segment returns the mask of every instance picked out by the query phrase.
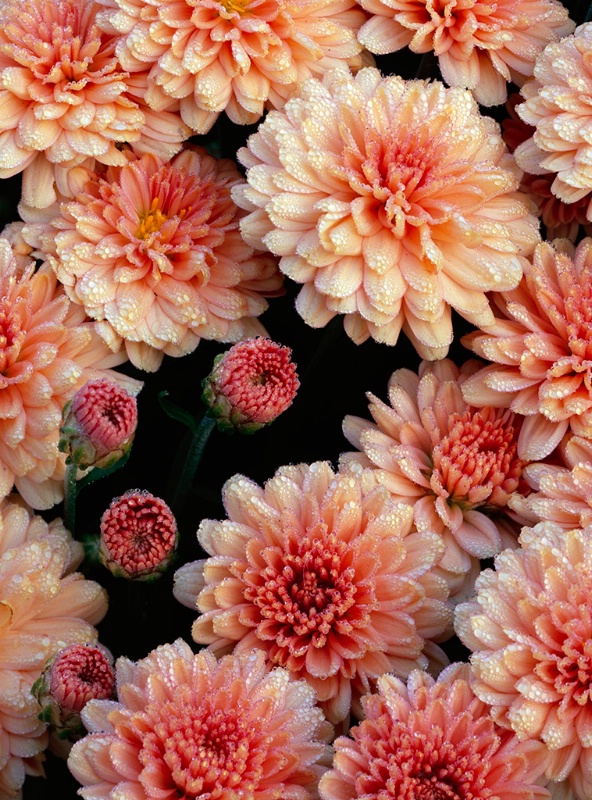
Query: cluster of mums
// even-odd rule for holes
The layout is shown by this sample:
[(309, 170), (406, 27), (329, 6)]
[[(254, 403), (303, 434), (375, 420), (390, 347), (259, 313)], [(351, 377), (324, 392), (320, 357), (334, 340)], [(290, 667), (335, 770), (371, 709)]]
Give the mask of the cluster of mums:
[[(592, 796), (592, 237), (592, 101), (592, 22), (576, 27), (558, 0), (358, 0), (0, 0), (0, 178), (23, 174), (19, 217), (0, 236), (0, 800), (20, 798), (25, 775), (41, 775), (45, 748), (64, 754), (86, 800), (376, 800), (589, 800)], [(200, 653), (181, 640), (160, 646), (138, 662), (113, 657), (99, 642), (96, 627), (107, 611), (106, 591), (77, 571), (84, 551), (71, 532), (77, 485), (124, 462), (139, 420), (134, 400), (143, 383), (114, 369), (127, 361), (147, 373), (157, 372), (164, 357), (190, 355), (202, 339), (232, 344), (203, 383), (210, 424), (251, 433), (288, 409), (299, 384), (288, 349), (272, 341), (259, 319), (288, 278), (301, 286), (295, 308), (309, 326), (322, 328), (339, 315), (351, 340), (395, 344), (404, 333), (423, 359), (417, 372), (402, 367), (391, 375), (387, 403), (369, 394), (371, 420), (347, 416), (342, 427), (351, 447), (335, 469), (327, 462), (283, 466), (262, 486), (238, 474), (222, 488), (226, 520), (202, 520), (196, 537), (205, 557), (176, 569), (175, 598), (199, 613), (190, 633)], [(175, 519), (165, 501), (139, 489), (115, 498), (100, 522), (99, 557), (116, 575), (138, 580), (153, 578), (170, 565), (179, 539)], [(223, 113), (238, 126), (264, 119), (237, 156), (247, 175), (189, 138), (208, 133)], [(381, 75), (372, 57), (405, 49), (434, 56), (444, 82)], [(446, 357), (453, 339), (452, 310), (476, 328), (461, 343), (478, 357), (458, 366)], [(470, 652), (470, 663), (449, 664), (440, 645), (455, 634)], [(504, 103), (508, 114), (502, 127), (479, 108)], [(66, 524), (38, 516), (64, 500)], [(508, 98), (509, 81), (521, 89)]]

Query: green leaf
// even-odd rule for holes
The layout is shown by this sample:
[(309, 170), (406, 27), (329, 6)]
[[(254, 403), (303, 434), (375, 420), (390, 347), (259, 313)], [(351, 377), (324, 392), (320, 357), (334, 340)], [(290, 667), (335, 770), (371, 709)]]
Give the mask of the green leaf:
[(193, 434), (196, 434), (199, 426), (195, 417), (189, 412), (179, 406), (175, 403), (168, 399), (169, 391), (163, 390), (158, 395), (159, 402), (162, 408), (169, 417), (184, 424)]

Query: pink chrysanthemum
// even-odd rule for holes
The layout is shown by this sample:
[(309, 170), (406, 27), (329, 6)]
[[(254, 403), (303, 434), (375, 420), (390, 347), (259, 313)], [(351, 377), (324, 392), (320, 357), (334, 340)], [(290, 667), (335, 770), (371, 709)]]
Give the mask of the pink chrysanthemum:
[(395, 345), (402, 327), (423, 358), (445, 357), (452, 338), (451, 307), (478, 326), (494, 322), (486, 292), (513, 288), (520, 280), (525, 259), (539, 239), (538, 228), (525, 196), (517, 191), (521, 174), (502, 141), (497, 124), (482, 115), (468, 92), (421, 81), (406, 81), (396, 75), (383, 79), (376, 69), (363, 69), (355, 76), (335, 71), (321, 81), (308, 80), (282, 112), (271, 112), (238, 156), (248, 169), (247, 184), (232, 191), (237, 203), (251, 212), (240, 224), (247, 242), (281, 256), (280, 269), (303, 287), (297, 299), (297, 309), (310, 326), (321, 327), (338, 314), (344, 314), (346, 332), (357, 344), (369, 338)]
[(103, 650), (97, 647), (83, 644), (73, 644), (59, 651), (52, 663), (48, 674), (49, 688), (52, 696), (62, 709), (79, 713), (91, 699), (111, 699), (115, 693), (115, 677), (113, 669)]
[(132, 73), (150, 68), (146, 100), (153, 108), (160, 110), (180, 101), (181, 118), (197, 133), (206, 133), (223, 110), (237, 124), (255, 123), (268, 107), (280, 108), (305, 78), (323, 74), (333, 68), (357, 70), (365, 60), (356, 33), (368, 16), (351, 0), (179, 0), (99, 0), (105, 8), (98, 18), (104, 30), (119, 36), (117, 51), (121, 64)]
[(32, 516), (24, 505), (17, 500), (0, 504), (0, 799), (5, 800), (17, 796), (26, 774), (42, 775), (41, 754), (47, 745), (46, 724), (38, 719), (39, 707), (30, 689), (40, 675), (47, 660), (67, 644), (96, 642), (95, 624), (101, 620), (107, 609), (107, 594), (95, 583), (72, 571), (82, 559), (82, 547), (74, 542), (59, 519), (49, 524), (37, 516)]
[(394, 52), (408, 45), (415, 53), (435, 52), (443, 78), (449, 85), (469, 89), (481, 105), (490, 106), (503, 103), (507, 96), (507, 82), (512, 81), (520, 86), (532, 75), (536, 57), (549, 42), (556, 41), (572, 32), (575, 26), (563, 5), (555, 0), (499, 0), (493, 4), (473, 0), (361, 0), (361, 5), (373, 16), (359, 30), (359, 40), (374, 54), (384, 54)]
[(63, 495), (64, 458), (58, 451), (59, 430), (62, 418), (62, 408), (82, 385), (91, 379), (106, 377), (123, 382), (137, 393), (141, 384), (107, 369), (125, 361), (124, 354), (113, 354), (96, 333), (93, 324), (87, 321), (83, 309), (70, 303), (49, 266), (43, 266), (36, 272), (33, 260), (17, 264), (7, 240), (0, 239), (0, 497), (5, 497), (14, 486), (32, 507), (41, 509), (50, 507), (61, 500)]
[(154, 372), (160, 365), (164, 354), (180, 357), (193, 351), (202, 337), (226, 342), (266, 332), (256, 319), (267, 307), (265, 297), (280, 293), (282, 280), (273, 258), (256, 254), (242, 240), (237, 226), (242, 213), (230, 198), (230, 188), (242, 180), (233, 162), (211, 158), (202, 148), (188, 148), (165, 165), (157, 156), (146, 155), (122, 168), (109, 168), (103, 177), (89, 182), (73, 202), (61, 205), (61, 213), (46, 230), (41, 242), (57, 275), (71, 299), (82, 305), (112, 349), (118, 349), (123, 340), (130, 360), (140, 368)]
[(251, 433), (272, 422), (291, 405), (300, 384), (296, 372), (296, 365), (291, 361), (291, 349), (264, 338), (258, 337), (239, 342), (226, 352), (216, 357), (213, 371), (203, 382), (204, 391), (202, 397), (222, 430), (238, 430), (244, 433)]
[(476, 697), (471, 687), (471, 669), (467, 664), (453, 664), (440, 675), (437, 682), (424, 672), (413, 670), (406, 685), (392, 675), (383, 675), (378, 682), (378, 693), (362, 698), (365, 719), (350, 731), (351, 738), (341, 737), (335, 741), (334, 767), (321, 778), (320, 795), (323, 800), (438, 800), (533, 800), (552, 796), (536, 782), (544, 772), (546, 760), (545, 748), (538, 742), (522, 742), (494, 724), (484, 703)]
[(574, 250), (568, 241), (558, 240), (553, 244), (546, 242), (536, 247), (532, 264), (528, 263), (523, 280), (516, 290), (502, 293), (496, 297), (497, 315), (494, 324), (487, 327), (485, 332), (475, 332), (463, 338), (463, 343), (479, 355), (495, 363), (482, 369), (463, 384), (463, 396), (473, 405), (506, 408), (525, 416), (518, 443), (518, 453), (524, 460), (539, 461), (552, 452), (569, 428), (578, 435), (592, 440), (592, 238), (586, 238)]
[[(592, 191), (592, 167), (589, 156), (588, 129), (592, 121), (592, 23), (579, 26), (574, 34), (547, 46), (537, 59), (533, 80), (526, 83), (521, 91), (526, 101), (515, 108), (523, 121), (536, 128), (534, 135), (518, 147), (515, 154), (517, 161), (526, 172), (533, 174), (555, 174), (551, 187), (553, 194), (565, 203), (578, 202)], [(587, 219), (592, 221), (592, 201), (588, 204)]]
[(389, 489), (396, 500), (413, 504), (415, 523), (418, 529), (437, 532), (443, 539), (447, 551), (437, 567), (446, 577), (454, 595), (468, 592), (479, 569), (478, 559), (492, 557), (510, 543), (504, 526), (490, 518), (490, 513), (503, 511), (511, 493), (517, 489), (523, 465), (516, 452), (521, 419), (509, 411), (490, 408), (476, 409), (463, 400), (461, 389), (463, 382), (479, 367), (478, 362), (467, 362), (460, 371), (449, 359), (435, 363), (421, 362), (418, 375), (406, 369), (397, 370), (391, 377), (389, 384), (390, 407), (369, 393), (370, 411), (375, 423), (351, 415), (345, 418), (343, 427), (346, 438), (363, 453), (345, 453), (342, 462), (355, 460), (374, 469), (378, 481)]
[(543, 522), (532, 528), (524, 528), (520, 537), (521, 550), (505, 551), (495, 559), (495, 569), (482, 572), (476, 583), (476, 599), (458, 607), (455, 627), (460, 638), (472, 652), (471, 661), (476, 677), (474, 690), (478, 697), (491, 706), (491, 715), (500, 726), (513, 730), (520, 739), (540, 740), (545, 743), (551, 757), (546, 771), (547, 777), (555, 781), (568, 779), (577, 800), (588, 800), (592, 795), (591, 687), (592, 683), (592, 616), (590, 605), (592, 586), (592, 529), (566, 530), (550, 522)]
[[(222, 522), (203, 520), (198, 531), (198, 541), (211, 558), (186, 565), (176, 572), (175, 596), (183, 603), (202, 612), (193, 626), (193, 639), (216, 650), (235, 646), (235, 652), (263, 649), (269, 663), (287, 668), (294, 677), (305, 678), (314, 689), (329, 721), (336, 723), (348, 718), (353, 695), (354, 705), (379, 675), (390, 670), (406, 676), (413, 667), (428, 665), (423, 651), (426, 639), (447, 634), (450, 617), (446, 583), (432, 572), (444, 549), (438, 536), (430, 532), (417, 533), (412, 526), (412, 507), (393, 502), (385, 488), (377, 486), (372, 473), (353, 465), (348, 471), (335, 475), (326, 462), (282, 468), (262, 487), (241, 476), (235, 476), (224, 486), (223, 497), (229, 519)], [(438, 647), (428, 651), (441, 658)]]
[(79, 792), (83, 798), (98, 800), (119, 796), (139, 798), (251, 798), (255, 800), (314, 800), (316, 786), (323, 769), (317, 762), (325, 756), (327, 728), (320, 711), (314, 707), (314, 693), (303, 681), (291, 681), (287, 672), (278, 668), (269, 672), (262, 653), (248, 653), (224, 657), (218, 662), (208, 651), (194, 655), (188, 645), (178, 639), (174, 644), (161, 646), (136, 664), (120, 657), (116, 665), (118, 703), (91, 699), (81, 714), (90, 734), (73, 746), (67, 765), (83, 787)]
[[(94, 0), (32, 0), (24, 5), (18, 0), (6, 0), (0, 7), (0, 176), (6, 178), (32, 166), (35, 172), (47, 173), (44, 164), (73, 165), (91, 156), (106, 164), (124, 164), (125, 160), (117, 146), (120, 142), (139, 142), (146, 124), (146, 115), (127, 92), (126, 74), (115, 57), (115, 38), (102, 33), (96, 23), (96, 14), (100, 7)], [(188, 131), (172, 114), (161, 121), (161, 128), (168, 121), (168, 132), (175, 143), (168, 155), (175, 153)]]
[(176, 520), (167, 504), (161, 499), (146, 491), (132, 490), (113, 500), (102, 516), (100, 526), (100, 540), (99, 555), (102, 562), (118, 577), (147, 580), (157, 578), (168, 566), (174, 557), (178, 541), (178, 532)]

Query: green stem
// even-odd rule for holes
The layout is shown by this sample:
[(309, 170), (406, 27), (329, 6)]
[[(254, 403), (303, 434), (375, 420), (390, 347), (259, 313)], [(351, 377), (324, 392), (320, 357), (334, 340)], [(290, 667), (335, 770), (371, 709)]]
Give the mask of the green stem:
[(64, 522), (65, 526), (71, 533), (73, 537), (75, 534), (76, 503), (78, 491), (77, 480), (78, 467), (75, 464), (71, 464), (66, 467), (64, 483)]
[(171, 505), (175, 514), (179, 514), (189, 491), (192, 485), (207, 442), (210, 434), (216, 425), (216, 419), (206, 414), (202, 418), (196, 430), (191, 439), (189, 447), (179, 479), (176, 485), (171, 498)]

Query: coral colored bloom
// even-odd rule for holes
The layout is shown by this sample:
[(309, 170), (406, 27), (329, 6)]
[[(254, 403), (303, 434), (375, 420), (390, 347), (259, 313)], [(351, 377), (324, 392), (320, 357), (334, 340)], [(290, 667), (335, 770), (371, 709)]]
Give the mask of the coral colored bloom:
[(472, 652), (471, 661), (476, 677), (474, 690), (478, 697), (491, 706), (491, 714), (498, 724), (515, 732), (519, 739), (540, 740), (545, 744), (551, 757), (545, 774), (555, 782), (568, 779), (577, 800), (588, 800), (592, 795), (591, 687), (592, 683), (592, 615), (590, 605), (592, 586), (592, 529), (567, 530), (551, 522), (543, 522), (532, 528), (523, 528), (520, 538), (521, 550), (507, 550), (495, 559), (495, 570), (484, 570), (476, 582), (476, 600), (458, 606), (455, 626), (459, 637)]
[(435, 52), (444, 79), (449, 85), (469, 89), (480, 104), (490, 106), (503, 103), (507, 96), (507, 82), (512, 81), (520, 86), (532, 75), (536, 57), (549, 42), (557, 41), (573, 31), (575, 26), (563, 5), (555, 0), (499, 0), (493, 4), (472, 0), (361, 0), (361, 4), (372, 16), (359, 31), (359, 40), (374, 54), (392, 53), (406, 46), (418, 53)]
[(50, 507), (61, 500), (63, 495), (64, 457), (59, 454), (58, 445), (62, 408), (82, 385), (92, 379), (110, 377), (137, 392), (141, 384), (107, 369), (125, 361), (124, 354), (113, 354), (97, 334), (92, 323), (86, 320), (83, 309), (70, 302), (49, 266), (43, 266), (35, 272), (33, 259), (14, 259), (8, 240), (0, 239), (0, 497), (6, 496), (14, 486), (32, 507), (41, 509)]
[(232, 161), (212, 159), (202, 148), (188, 148), (165, 165), (157, 156), (146, 155), (122, 168), (111, 168), (101, 177), (89, 182), (74, 202), (63, 204), (61, 213), (41, 237), (41, 244), (71, 300), (82, 305), (89, 316), (98, 321), (97, 329), (114, 350), (124, 342), (129, 359), (140, 368), (154, 372), (160, 365), (164, 354), (180, 356), (193, 352), (201, 337), (227, 342), (266, 332), (255, 318), (268, 308), (264, 297), (280, 293), (282, 280), (273, 258), (257, 254), (242, 241), (238, 227), (242, 213), (230, 198), (230, 188), (242, 180)]
[(405, 684), (392, 675), (383, 675), (378, 682), (378, 693), (362, 698), (365, 719), (349, 731), (352, 738), (340, 737), (335, 742), (334, 766), (320, 781), (321, 800), (349, 800), (377, 798), (385, 800), (523, 800), (550, 798), (551, 794), (536, 783), (545, 770), (545, 748), (538, 742), (521, 742), (493, 723), (486, 705), (476, 697), (471, 687), (471, 670), (468, 664), (452, 664), (436, 680), (424, 672), (413, 671)]
[(178, 541), (178, 531), (175, 518), (167, 504), (161, 499), (146, 491), (132, 490), (113, 500), (102, 516), (100, 526), (100, 537), (99, 556), (102, 562), (106, 566), (118, 577), (149, 580), (157, 578), (169, 565), (175, 554)]
[(266, 248), (281, 257), (280, 270), (303, 286), (296, 307), (309, 326), (322, 327), (338, 314), (345, 314), (345, 331), (357, 344), (369, 338), (395, 345), (402, 327), (423, 358), (443, 358), (452, 340), (451, 307), (475, 325), (492, 324), (493, 318), (486, 292), (513, 288), (520, 280), (525, 259), (539, 239), (538, 225), (523, 194), (517, 191), (521, 175), (500, 136), (497, 124), (480, 114), (470, 93), (434, 82), (406, 81), (396, 75), (383, 79), (376, 69), (363, 69), (354, 77), (336, 70), (321, 81), (308, 80), (282, 112), (271, 112), (238, 156), (247, 169), (247, 184), (232, 190), (238, 205), (252, 212), (240, 222), (244, 238), (255, 247)]
[[(223, 499), (229, 519), (222, 522), (203, 520), (198, 531), (198, 542), (211, 558), (186, 565), (176, 572), (175, 595), (183, 604), (197, 606), (202, 615), (193, 623), (193, 639), (215, 650), (235, 646), (235, 652), (248, 652), (254, 647), (265, 651), (268, 663), (285, 667), (294, 677), (303, 678), (312, 686), (329, 721), (336, 723), (348, 718), (353, 695), (354, 707), (380, 674), (391, 670), (405, 676), (414, 666), (426, 666), (425, 639), (447, 635), (450, 616), (446, 583), (432, 572), (444, 549), (438, 536), (430, 532), (417, 533), (412, 527), (412, 507), (393, 502), (384, 488), (377, 486), (370, 470), (362, 471), (357, 465), (336, 476), (325, 461), (310, 465), (281, 467), (263, 488), (238, 474), (224, 486)], [(437, 658), (440, 649), (431, 647)]]
[(82, 547), (72, 539), (59, 519), (47, 524), (41, 517), (33, 516), (21, 501), (4, 501), (0, 505), (0, 799), (5, 800), (17, 796), (26, 775), (42, 775), (41, 754), (47, 745), (46, 724), (38, 718), (39, 705), (31, 693), (32, 684), (39, 678), (47, 660), (67, 644), (95, 642), (97, 634), (94, 625), (101, 620), (107, 609), (107, 595), (99, 585), (72, 571), (82, 559)]
[(75, 463), (80, 469), (94, 466), (106, 468), (120, 460), (131, 448), (137, 425), (137, 403), (135, 397), (113, 381), (98, 379), (85, 384), (63, 410), (63, 421), (60, 430), (59, 449), (67, 454), (66, 464)]
[(244, 125), (256, 122), (268, 107), (280, 108), (305, 78), (323, 74), (333, 68), (356, 70), (368, 61), (355, 35), (368, 16), (351, 0), (99, 0), (105, 9), (98, 16), (103, 29), (119, 36), (117, 52), (121, 64), (132, 73), (149, 68), (146, 102), (156, 110), (169, 108), (172, 103), (180, 103), (181, 118), (197, 133), (206, 133), (224, 110), (233, 122)]
[(314, 707), (314, 693), (303, 681), (291, 681), (287, 672), (278, 668), (269, 672), (261, 652), (224, 657), (218, 662), (208, 651), (194, 655), (187, 644), (178, 639), (174, 644), (161, 646), (136, 664), (122, 657), (116, 663), (118, 703), (91, 699), (81, 714), (90, 734), (73, 746), (67, 765), (83, 787), (78, 791), (83, 798), (98, 800), (119, 796), (139, 798), (250, 798), (254, 800), (314, 800), (317, 784), (323, 768), (316, 762), (325, 755), (327, 728), (320, 711)]
[(503, 526), (489, 515), (502, 512), (510, 496), (518, 487), (523, 465), (516, 452), (521, 419), (509, 411), (491, 408), (477, 409), (463, 401), (461, 389), (463, 383), (478, 367), (478, 362), (467, 362), (461, 370), (447, 359), (436, 363), (421, 362), (418, 375), (406, 369), (397, 370), (391, 377), (389, 384), (390, 407), (369, 393), (370, 409), (374, 422), (351, 416), (345, 418), (343, 427), (346, 438), (363, 453), (342, 455), (342, 461), (355, 460), (374, 469), (378, 481), (389, 489), (396, 500), (413, 504), (415, 523), (418, 529), (438, 532), (446, 546), (446, 552), (438, 567), (446, 577), (454, 594), (468, 592), (479, 569), (478, 559), (491, 557), (510, 544)]
[[(115, 57), (115, 38), (101, 32), (96, 23), (96, 15), (100, 7), (94, 0), (31, 0), (25, 4), (17, 0), (6, 0), (0, 7), (0, 176), (6, 178), (30, 167), (46, 172), (44, 164), (33, 165), (37, 159), (59, 165), (74, 165), (91, 156), (106, 164), (124, 164), (125, 160), (117, 146), (120, 142), (138, 142), (147, 118), (136, 102), (127, 93), (126, 74)], [(171, 153), (179, 148), (182, 137), (175, 134), (176, 146)], [(177, 121), (172, 130), (184, 127)]]
[(532, 265), (528, 263), (523, 280), (517, 289), (499, 294), (495, 302), (498, 308), (495, 323), (487, 327), (485, 332), (475, 332), (463, 338), (462, 342), (480, 356), (493, 362), (463, 384), (463, 396), (472, 405), (506, 408), (525, 416), (518, 443), (518, 452), (521, 458), (533, 461), (541, 460), (553, 451), (569, 428), (578, 435), (592, 440), (592, 238), (586, 238), (574, 249), (568, 242), (542, 243), (535, 250)]
[[(592, 192), (592, 166), (590, 162), (587, 130), (592, 120), (592, 23), (579, 26), (574, 34), (547, 46), (537, 59), (533, 80), (526, 83), (521, 91), (526, 101), (515, 108), (523, 121), (536, 128), (533, 135), (516, 149), (515, 158), (525, 171), (532, 174), (555, 174), (551, 189), (555, 196), (566, 203), (576, 203)], [(592, 221), (592, 201), (587, 208), (587, 219)]]
[(273, 421), (290, 406), (300, 385), (296, 371), (296, 366), (291, 360), (291, 350), (268, 339), (258, 337), (240, 342), (215, 358), (213, 371), (203, 382), (203, 399), (217, 420), (219, 429), (231, 431), (236, 430), (245, 433), (252, 433)]

